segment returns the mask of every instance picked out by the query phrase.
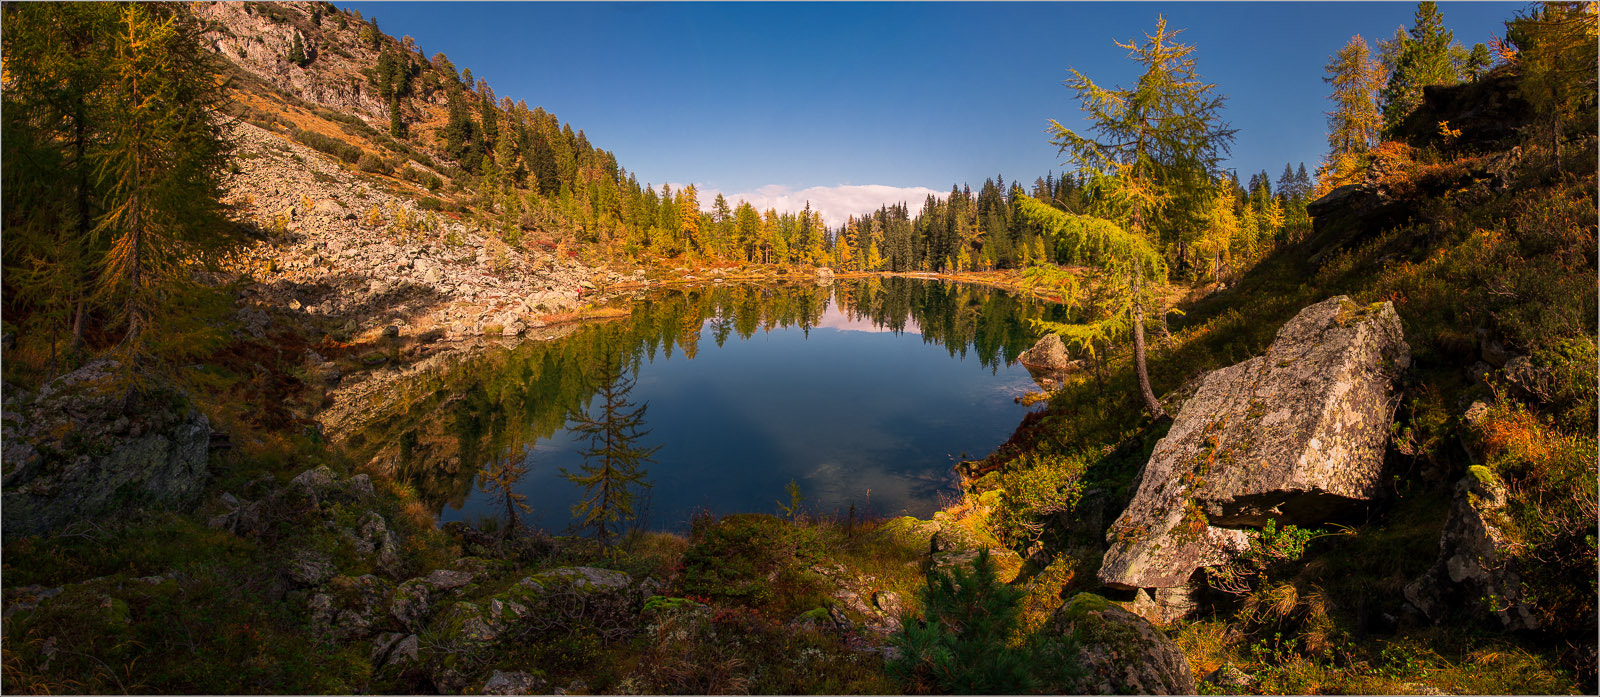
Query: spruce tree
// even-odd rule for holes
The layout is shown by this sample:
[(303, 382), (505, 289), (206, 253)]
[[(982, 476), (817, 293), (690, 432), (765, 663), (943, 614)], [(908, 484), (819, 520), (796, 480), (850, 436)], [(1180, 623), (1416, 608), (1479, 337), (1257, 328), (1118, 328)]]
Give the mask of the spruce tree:
[(395, 96), (390, 99), (389, 109), (390, 115), (390, 135), (395, 138), (403, 140), (408, 138), (408, 129), (402, 115), (400, 100), (398, 96)]
[(1421, 102), (1423, 86), (1450, 84), (1459, 81), (1459, 70), (1452, 56), (1452, 33), (1443, 27), (1442, 18), (1435, 3), (1430, 0), (1419, 1), (1414, 17), (1413, 25), (1399, 42), (1395, 63), (1383, 92), (1383, 130), (1391, 133)]
[(296, 65), (303, 67), (308, 63), (303, 42), (299, 32), (295, 32), (290, 48), (287, 55), (287, 60)]
[(593, 529), (602, 547), (607, 547), (624, 524), (636, 517), (635, 503), (640, 489), (649, 488), (644, 467), (661, 446), (643, 447), (639, 442), (650, 432), (642, 427), (648, 404), (635, 405), (627, 399), (637, 380), (628, 374), (619, 358), (609, 357), (602, 361), (595, 377), (601, 406), (598, 414), (575, 412), (570, 417), (570, 429), (588, 439), (588, 447), (579, 452), (587, 461), (575, 473), (562, 468), (561, 473), (568, 480), (585, 488), (585, 497), (571, 508), (579, 526)]

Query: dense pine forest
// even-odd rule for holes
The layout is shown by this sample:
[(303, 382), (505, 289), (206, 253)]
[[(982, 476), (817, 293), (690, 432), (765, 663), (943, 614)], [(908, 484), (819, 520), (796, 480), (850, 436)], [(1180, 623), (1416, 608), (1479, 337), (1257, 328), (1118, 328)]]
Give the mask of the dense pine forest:
[[(858, 211), (832, 226), (809, 204), (783, 211), (644, 181), (575, 124), (506, 96), (418, 38), (386, 35), (375, 16), (314, 1), (218, 3), (6, 3), (0, 51), (4, 426), (3, 691), (9, 693), (803, 694), (812, 693), (1593, 694), (1596, 684), (1597, 514), (1597, 4), (1536, 2), (1506, 17), (1502, 36), (1466, 47), (1426, 0), (1391, 37), (1350, 37), (1308, 81), (1326, 91), (1326, 149), (1321, 161), (1247, 173), (1227, 168), (1232, 147), (1254, 136), (1230, 125), (1228, 87), (1207, 81), (1204, 50), (1154, 11), (1132, 40), (1103, 42), (1137, 71), (1122, 85), (1068, 66), (1065, 93), (1085, 118), (1055, 113), (1039, 142), (1064, 168), (959, 181), (945, 194)], [(994, 451), (947, 455), (929, 488), (950, 480), (929, 520), (870, 509), (873, 492), (837, 511), (813, 506), (795, 480), (740, 514), (697, 513), (677, 531), (649, 520), (653, 414), (629, 395), (659, 359), (715, 363), (724, 347), (793, 329), (809, 342), (829, 313), (997, 374), (1024, 363), (1017, 428)], [(1364, 492), (1318, 499), (1201, 496), (1230, 472), (1267, 470), (1250, 430), (1299, 418), (1247, 389), (1335, 352), (1316, 342), (1354, 336), (1334, 394), (1374, 374), (1373, 443), (1323, 448), (1366, 463)], [(579, 503), (530, 525), (523, 480), (563, 432), (580, 434)], [(1201, 560), (1150, 583), (1124, 581), (1196, 548)], [(493, 503), (490, 516), (441, 522), (474, 495)], [(1217, 387), (1248, 369), (1254, 384)]]

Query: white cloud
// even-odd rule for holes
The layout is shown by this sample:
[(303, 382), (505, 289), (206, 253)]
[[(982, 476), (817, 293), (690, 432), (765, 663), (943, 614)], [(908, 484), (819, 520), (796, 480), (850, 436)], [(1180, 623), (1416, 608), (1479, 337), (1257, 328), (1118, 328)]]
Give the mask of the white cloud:
[[(797, 212), (803, 210), (808, 200), (812, 209), (819, 212), (830, 227), (837, 227), (844, 224), (850, 216), (862, 216), (886, 205), (907, 204), (908, 214), (914, 217), (921, 211), (927, 196), (932, 195), (942, 200), (949, 194), (924, 187), (898, 187), (883, 185), (860, 185), (816, 186), (796, 191), (784, 186), (768, 185), (751, 192), (733, 193), (722, 192), (732, 208), (746, 200), (759, 211), (764, 212), (769, 208), (784, 212)], [(719, 191), (697, 187), (699, 202), (703, 210), (710, 211)], [(680, 187), (672, 185), (674, 190)]]

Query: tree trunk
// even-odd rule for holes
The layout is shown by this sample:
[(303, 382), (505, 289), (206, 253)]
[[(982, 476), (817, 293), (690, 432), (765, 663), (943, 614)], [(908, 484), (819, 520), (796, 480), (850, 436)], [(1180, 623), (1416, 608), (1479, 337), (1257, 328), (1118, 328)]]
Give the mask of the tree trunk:
[[(88, 166), (86, 160), (86, 136), (84, 99), (80, 94), (74, 105), (74, 166), (78, 171), (77, 194), (76, 198), (78, 217), (77, 224), (78, 238), (72, 242), (80, 249), (87, 249), (91, 231), (90, 210), (90, 187)], [(83, 341), (85, 304), (80, 293), (75, 308), (71, 345), (71, 352), (75, 354), (80, 348)]]
[(1134, 306), (1134, 344), (1136, 368), (1140, 392), (1146, 407), (1153, 419), (1160, 419), (1168, 416), (1154, 395), (1151, 387), (1146, 364), (1146, 346), (1144, 330), (1144, 312), (1142, 294), (1142, 281), (1136, 272), (1134, 284), (1135, 291)]
[(518, 517), (515, 510), (511, 489), (509, 487), (503, 492), (507, 511), (507, 523), (501, 534), (501, 540), (502, 544), (507, 540), (514, 537), (515, 530), (518, 524)]

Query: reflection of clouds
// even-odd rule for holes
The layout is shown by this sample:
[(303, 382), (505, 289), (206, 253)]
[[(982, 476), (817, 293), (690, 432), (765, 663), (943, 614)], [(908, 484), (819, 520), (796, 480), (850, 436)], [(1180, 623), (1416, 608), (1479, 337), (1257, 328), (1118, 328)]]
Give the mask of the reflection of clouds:
[[(820, 319), (815, 324), (815, 328), (829, 328), (841, 331), (848, 331), (872, 333), (885, 333), (895, 331), (889, 327), (876, 324), (869, 316), (863, 316), (857, 319), (853, 319), (830, 303)], [(906, 334), (920, 335), (921, 330), (914, 320), (908, 317), (902, 332)]]
[(1020, 375), (1011, 375), (1009, 379), (998, 382), (990, 388), (992, 394), (1005, 401), (1008, 401), (1043, 388), (1024, 373)]
[(808, 508), (822, 514), (844, 513), (853, 503), (859, 513), (866, 513), (869, 509), (889, 516), (907, 514), (925, 517), (937, 509), (939, 493), (954, 493), (953, 475), (947, 471), (941, 473), (919, 468), (908, 472), (891, 471), (879, 463), (859, 462), (847, 466), (838, 462), (821, 462), (803, 477), (801, 488)]

